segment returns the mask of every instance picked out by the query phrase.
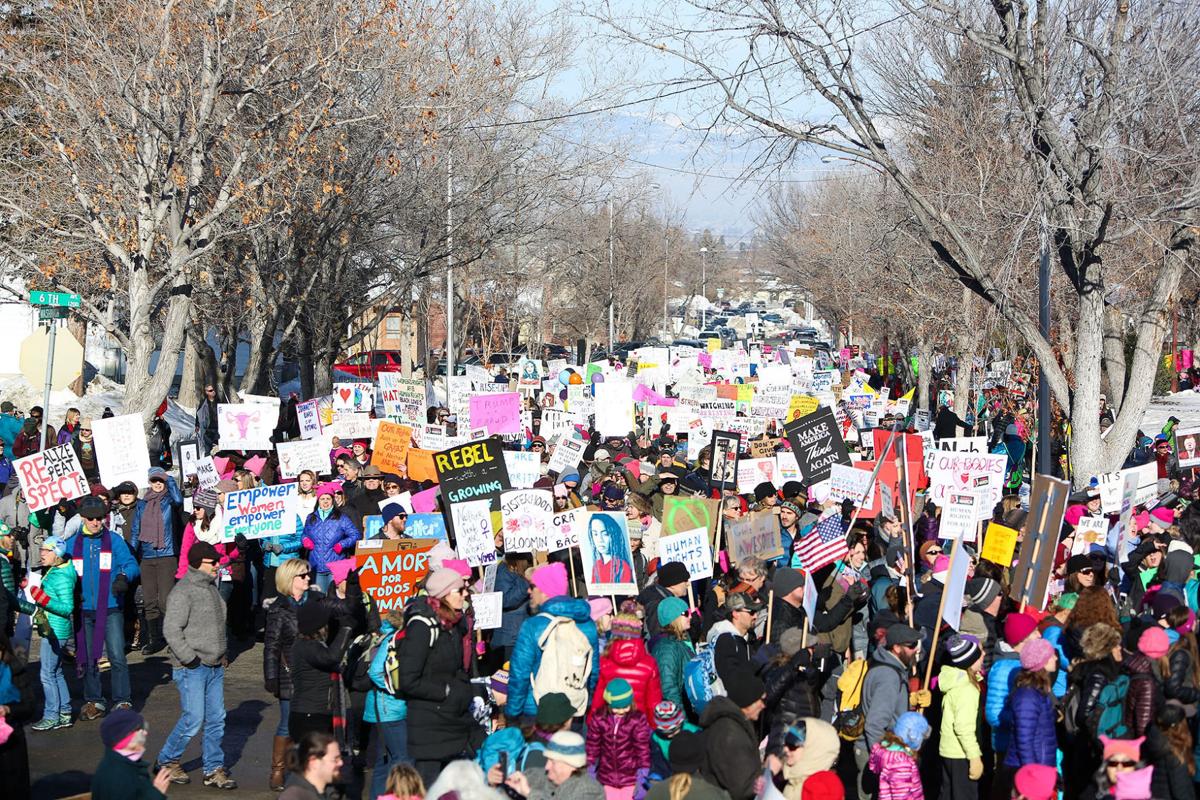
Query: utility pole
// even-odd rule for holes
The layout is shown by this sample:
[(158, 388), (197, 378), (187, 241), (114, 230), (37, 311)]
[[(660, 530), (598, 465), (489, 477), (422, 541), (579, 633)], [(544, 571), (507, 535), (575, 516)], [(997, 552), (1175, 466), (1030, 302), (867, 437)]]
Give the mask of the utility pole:
[(669, 237), (664, 234), (664, 252), (663, 275), (663, 326), (664, 336), (669, 338), (670, 330), (669, 326), (668, 303), (668, 273), (669, 251)]
[[(1037, 397), (1038, 409), (1037, 414), (1038, 436), (1036, 471), (1045, 475), (1051, 475), (1051, 448), (1050, 444), (1051, 432), (1051, 409), (1050, 392), (1044, 365), (1039, 360), (1038, 391)], [(1038, 279), (1039, 331), (1046, 341), (1050, 342), (1050, 256), (1046, 226), (1043, 218), (1041, 234), (1041, 248)]]
[(445, 343), (446, 357), (446, 375), (447, 397), (449, 392), (449, 380), (455, 373), (454, 319), (453, 240), (453, 226), (452, 203), (453, 196), (452, 177), (452, 152), (447, 154), (447, 179), (446, 190), (447, 204), (446, 217), (447, 239), (446, 309), (445, 317), (446, 323)]
[(706, 255), (708, 251), (707, 247), (701, 247), (700, 252), (702, 260), (702, 295), (704, 302), (701, 311), (701, 332), (706, 328), (707, 289), (706, 278)]
[(614, 313), (615, 299), (615, 274), (614, 251), (614, 228), (613, 203), (610, 195), (608, 202), (609, 230), (608, 242), (610, 277), (610, 296), (608, 312), (608, 324), (609, 354), (612, 354), (614, 347), (615, 319)]

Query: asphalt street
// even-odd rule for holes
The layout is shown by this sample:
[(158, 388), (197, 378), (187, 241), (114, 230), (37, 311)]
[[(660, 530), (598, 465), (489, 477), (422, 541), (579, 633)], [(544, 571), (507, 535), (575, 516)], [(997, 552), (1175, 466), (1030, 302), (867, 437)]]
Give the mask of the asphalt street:
[[(168, 794), (172, 798), (233, 796), (239, 798), (276, 798), (268, 786), (272, 740), (278, 720), (278, 705), (262, 686), (262, 644), (255, 643), (250, 649), (234, 654), (224, 682), (226, 722), (223, 744), (227, 768), (239, 785), (237, 790), (225, 791), (203, 786), (200, 735), (194, 739), (185, 753), (183, 765), (193, 779), (189, 785), (172, 785)], [(86, 722), (78, 720), (72, 728), (40, 733), (26, 729), (35, 798), (51, 800), (88, 792), (92, 772), (104, 753), (99, 735), (100, 721)], [(179, 696), (170, 677), (171, 669), (165, 653), (150, 657), (130, 652), (129, 657), (134, 706), (146, 717), (149, 729), (148, 758), (154, 758), (179, 717)], [(75, 677), (73, 665), (67, 664), (67, 676), (78, 714), (82, 697), (81, 681)], [(36, 659), (29, 665), (36, 672), (39, 666)], [(105, 672), (104, 681), (106, 694), (109, 680)], [(38, 653), (38, 642), (34, 641), (33, 654)]]

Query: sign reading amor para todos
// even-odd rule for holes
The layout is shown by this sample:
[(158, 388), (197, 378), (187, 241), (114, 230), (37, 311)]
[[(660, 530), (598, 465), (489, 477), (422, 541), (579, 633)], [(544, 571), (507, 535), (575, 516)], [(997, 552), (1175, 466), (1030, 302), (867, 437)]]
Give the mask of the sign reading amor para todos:
[(240, 534), (248, 539), (293, 534), (296, 530), (298, 510), (298, 484), (263, 486), (241, 491), (226, 493), (223, 508), (224, 539), (230, 540)]
[(355, 561), (361, 588), (370, 595), (375, 602), (381, 615), (403, 606), (406, 602), (417, 594), (419, 583), (428, 571), (429, 553), (439, 541), (434, 539), (416, 540), (373, 540), (360, 542), (356, 548)]

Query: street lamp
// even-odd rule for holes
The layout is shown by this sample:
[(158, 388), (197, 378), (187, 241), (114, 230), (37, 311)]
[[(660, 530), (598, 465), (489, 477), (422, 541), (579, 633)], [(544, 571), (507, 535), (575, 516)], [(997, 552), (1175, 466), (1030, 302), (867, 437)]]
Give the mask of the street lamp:
[(613, 353), (614, 345), (615, 317), (614, 316), (615, 294), (614, 239), (614, 228), (613, 203), (610, 195), (608, 199), (609, 233), (608, 240), (610, 279), (610, 298), (608, 312), (608, 323), (609, 355)]

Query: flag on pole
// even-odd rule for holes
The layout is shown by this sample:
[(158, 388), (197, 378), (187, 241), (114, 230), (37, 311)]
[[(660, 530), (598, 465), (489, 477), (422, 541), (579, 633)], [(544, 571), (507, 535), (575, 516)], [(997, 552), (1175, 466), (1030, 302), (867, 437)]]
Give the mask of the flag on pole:
[(831, 508), (817, 523), (811, 532), (802, 537), (796, 548), (796, 553), (804, 570), (810, 574), (844, 557), (848, 552), (846, 537), (846, 531), (840, 510)]

